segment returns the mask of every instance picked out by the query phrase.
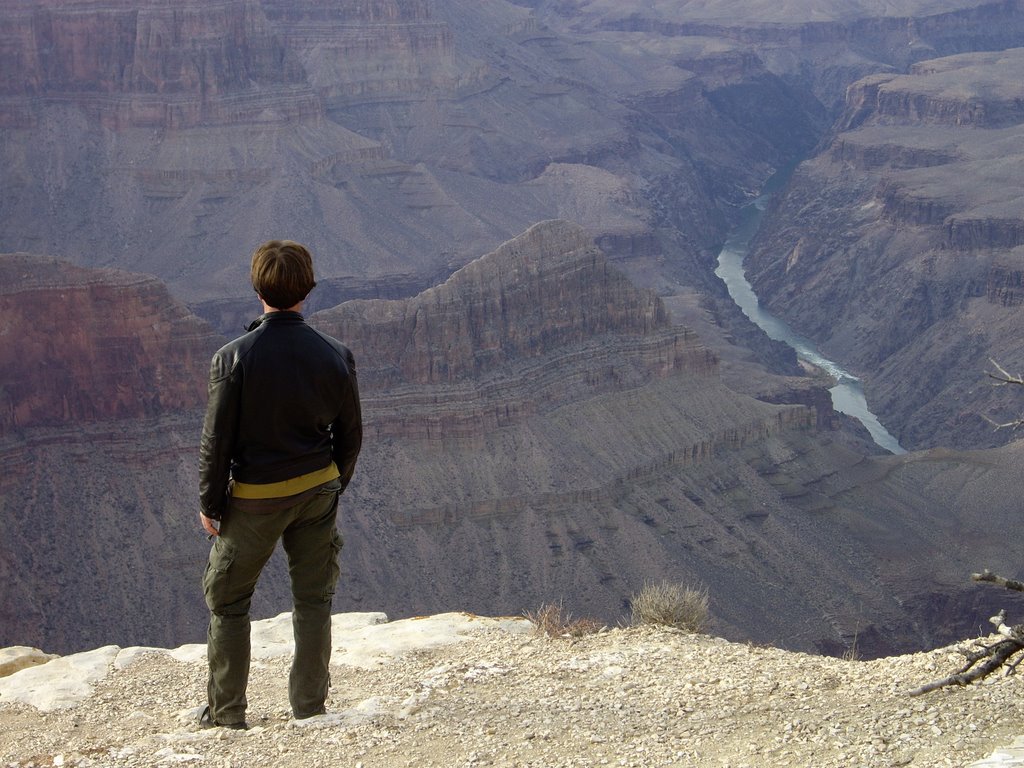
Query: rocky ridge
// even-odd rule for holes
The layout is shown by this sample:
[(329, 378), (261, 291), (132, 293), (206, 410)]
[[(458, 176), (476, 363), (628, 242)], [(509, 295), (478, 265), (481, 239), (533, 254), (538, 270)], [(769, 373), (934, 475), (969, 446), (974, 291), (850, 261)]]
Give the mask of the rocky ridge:
[[(359, 577), (346, 598), (351, 606), (391, 591), (410, 612), (421, 597), (444, 603), (466, 589), (444, 575), (442, 588), (423, 572), (442, 562), (424, 554), (443, 545), (436, 522), (500, 521), (546, 507), (555, 515), (618, 493), (629, 475), (657, 474), (708, 459), (719, 445), (742, 446), (782, 431), (812, 429), (815, 412), (798, 407), (717, 404), (714, 359), (688, 331), (671, 326), (657, 298), (629, 284), (571, 225), (553, 223), (540, 226), (408, 304), (421, 327), (440, 333), (411, 356), (402, 326), (384, 333), (372, 321), (379, 305), (385, 317), (399, 305), (385, 302), (356, 305), (366, 324), (350, 323), (344, 333), (374, 347), (356, 351), (367, 362), (364, 393), (369, 439), (352, 492), (349, 545)], [(30, 277), (6, 283), (11, 360), (45, 365), (63, 327), (75, 335), (65, 343), (82, 356), (82, 366), (69, 369), (69, 392), (53, 385), (32, 393), (12, 389), (19, 422), (1, 444), (7, 467), (0, 504), (11, 523), (0, 560), (8, 584), (2, 608), (5, 634), (61, 650), (119, 632), (165, 643), (169, 633), (198, 632), (203, 620), (200, 604), (186, 598), (203, 563), (205, 542), (194, 528), (193, 487), (203, 388), (209, 354), (218, 342), (202, 323), (186, 313), (151, 278), (70, 267), (57, 261), (14, 256), (9, 265), (35, 265)], [(614, 401), (628, 391), (628, 408), (664, 401), (689, 380), (707, 381), (697, 400), (728, 416), (722, 423), (692, 413), (652, 442)], [(284, 584), (272, 574), (256, 611), (285, 602)], [(540, 600), (537, 581), (526, 598), (508, 582), (487, 586), (511, 602)], [(602, 425), (580, 444), (566, 422), (578, 418)], [(587, 456), (608, 438), (607, 429), (634, 434), (625, 444)], [(59, 402), (104, 404), (96, 413), (78, 405), (51, 417)], [(528, 548), (519, 550), (509, 566), (527, 573)], [(463, 343), (438, 357), (433, 344), (445, 338)], [(152, 400), (163, 391), (192, 393), (189, 400)], [(148, 399), (132, 401), (134, 376), (151, 376), (139, 385)], [(477, 354), (462, 337), (479, 340), (481, 367), (467, 365)], [(440, 360), (459, 376), (431, 376)], [(137, 573), (130, 589), (116, 586), (123, 573)], [(397, 383), (373, 371), (405, 370)], [(557, 556), (563, 546), (555, 539), (541, 547)], [(402, 593), (395, 589), (395, 577), (413, 580)], [(378, 541), (391, 541), (386, 556), (374, 551)], [(86, 527), (67, 510), (86, 510)], [(34, 313), (66, 323), (37, 323)], [(65, 367), (76, 357), (67, 354), (58, 358)], [(481, 553), (483, 569), (494, 555)], [(55, 532), (40, 540), (38, 530)]]
[[(778, 768), (785, 766), (968, 766), (1014, 738), (1020, 715), (1020, 680), (1001, 676), (983, 684), (910, 699), (908, 690), (945, 673), (960, 657), (952, 648), (867, 662), (808, 656), (658, 628), (615, 629), (576, 639), (539, 637), (523, 622), (448, 615), (381, 624), (382, 615), (338, 616), (328, 714), (306, 721), (291, 721), (287, 710), (288, 616), (256, 624), (248, 732), (200, 731), (192, 722), (205, 691), (202, 646), (174, 650), (109, 648), (81, 655), (78, 672), (65, 673), (64, 690), (81, 689), (57, 708), (43, 706), (46, 665), (0, 681), (0, 761), (12, 767), (55, 765), (128, 767), (173, 762), (270, 762), (282, 766), (494, 765), (499, 766), (701, 766), (725, 764)], [(379, 651), (404, 634), (401, 647), (382, 657)], [(442, 638), (425, 646), (428, 631)], [(89, 684), (73, 683), (88, 670)], [(19, 702), (19, 695), (43, 709)], [(269, 631), (276, 642), (262, 642)]]
[(360, 362), (360, 386), (367, 392), (368, 434), (409, 437), (413, 422), (439, 436), (469, 436), (518, 421), (569, 400), (641, 385), (644, 381), (684, 371), (703, 377), (716, 374), (716, 359), (688, 329), (672, 325), (662, 302), (651, 292), (639, 289), (610, 264), (578, 225), (545, 221), (456, 272), (446, 282), (407, 300), (352, 301), (313, 316), (314, 325), (347, 342)]
[(0, 510), (6, 523), (0, 549), (0, 576), (5, 584), (0, 600), (0, 627), (5, 638), (25, 637), (63, 651), (74, 643), (102, 644), (111, 628), (166, 644), (175, 632), (166, 623), (181, 625), (189, 586), (182, 574), (203, 562), (200, 540), (189, 546), (196, 450), (210, 356), (223, 341), (202, 321), (172, 299), (165, 285), (152, 277), (115, 270), (88, 270), (51, 257), (4, 253), (0, 258), (0, 449), (5, 471), (0, 476)]
[(267, 109), (275, 111), (278, 119), (298, 119), (316, 114), (320, 108), (297, 59), (280, 44), (256, 0), (223, 0), (215, 4), (186, 2), (170, 5), (152, 0), (142, 3), (113, 0), (83, 8), (54, 3), (19, 3), (5, 10), (5, 28), (2, 41), (9, 63), (0, 79), (0, 124), (9, 127), (39, 127), (39, 104), (73, 104), (108, 129), (150, 128), (179, 129), (205, 125), (242, 124), (262, 120)]

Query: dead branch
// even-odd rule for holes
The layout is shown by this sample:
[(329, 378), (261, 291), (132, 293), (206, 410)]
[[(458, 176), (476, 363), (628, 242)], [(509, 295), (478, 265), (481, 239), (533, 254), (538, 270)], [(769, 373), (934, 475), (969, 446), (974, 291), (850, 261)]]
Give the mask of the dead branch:
[(996, 373), (990, 372), (986, 372), (987, 377), (994, 379), (997, 383), (996, 386), (1003, 386), (1007, 384), (1024, 385), (1024, 378), (1020, 375), (1013, 375), (1009, 373), (993, 359), (989, 358), (991, 365), (996, 369)]
[[(1008, 384), (1020, 385), (1024, 385), (1024, 376), (1011, 374), (992, 358), (989, 358), (989, 362), (996, 372), (986, 371), (986, 375), (995, 382), (994, 386), (1004, 386)], [(1024, 417), (1005, 422), (998, 422), (994, 420), (986, 415), (982, 414), (982, 418), (987, 422), (993, 426), (995, 431), (1003, 429), (1016, 429), (1024, 424)]]
[[(979, 641), (970, 649), (962, 650), (966, 663), (955, 673), (945, 678), (928, 683), (909, 692), (910, 696), (918, 696), (951, 685), (965, 686), (984, 678), (1006, 665), (1006, 675), (1014, 674), (1019, 664), (1024, 661), (1024, 657), (1012, 658), (1024, 649), (1024, 624), (1009, 626), (1005, 623), (1006, 611), (1002, 609), (997, 615), (990, 618), (989, 622), (996, 627), (996, 631), (1003, 639), (987, 645)], [(1017, 591), (1024, 591), (1024, 583), (999, 576), (986, 569), (982, 572), (971, 574), (972, 581), (990, 583)]]
[[(951, 676), (929, 683), (909, 692), (909, 696), (917, 696), (951, 685), (965, 686), (984, 678), (998, 669), (1019, 651), (1024, 650), (1024, 640), (1008, 638), (995, 644), (988, 654), (982, 655), (981, 659), (988, 655), (988, 660), (976, 667), (978, 659), (971, 661)], [(1011, 669), (1016, 668), (1017, 661)]]
[(1024, 592), (1024, 582), (1007, 579), (992, 573), (987, 568), (983, 572), (971, 574), (971, 580), (978, 582), (985, 582), (1004, 587), (1007, 589)]
[(994, 431), (1006, 428), (1016, 429), (1017, 428), (1024, 424), (1024, 418), (1014, 420), (1007, 422), (997, 422), (986, 415), (982, 414), (983, 419), (994, 427)]

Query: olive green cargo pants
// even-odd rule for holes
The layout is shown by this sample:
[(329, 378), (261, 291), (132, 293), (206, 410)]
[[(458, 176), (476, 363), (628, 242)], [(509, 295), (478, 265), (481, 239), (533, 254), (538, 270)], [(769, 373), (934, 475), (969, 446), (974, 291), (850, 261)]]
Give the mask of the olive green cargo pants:
[(329, 685), (329, 663), (331, 651), (331, 604), (339, 574), (338, 557), (343, 542), (335, 524), (341, 483), (334, 480), (310, 490), (284, 499), (250, 500), (232, 498), (210, 553), (203, 581), (206, 603), (211, 613), (208, 634), (208, 699), (212, 720), (223, 725), (244, 721), (247, 705), (246, 692), (250, 661), (250, 605), (258, 577), (280, 538), (287, 556), (293, 599), (292, 617), (295, 651), (289, 681), (289, 698), (294, 717), (303, 718), (323, 713)]

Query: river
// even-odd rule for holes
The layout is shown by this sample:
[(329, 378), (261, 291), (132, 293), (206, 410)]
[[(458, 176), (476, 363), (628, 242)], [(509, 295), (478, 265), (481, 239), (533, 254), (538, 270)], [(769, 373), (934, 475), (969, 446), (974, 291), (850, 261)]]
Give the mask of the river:
[(906, 453), (896, 438), (888, 432), (869, 408), (859, 379), (819, 353), (813, 341), (792, 330), (785, 322), (764, 310), (746, 277), (743, 264), (753, 237), (757, 231), (771, 195), (778, 184), (772, 184), (764, 194), (745, 206), (741, 221), (728, 238), (719, 254), (715, 274), (724, 281), (732, 298), (748, 318), (763, 330), (771, 339), (784, 342), (794, 349), (798, 358), (823, 370), (836, 379), (836, 384), (830, 390), (834, 409), (859, 420), (879, 446), (895, 454)]

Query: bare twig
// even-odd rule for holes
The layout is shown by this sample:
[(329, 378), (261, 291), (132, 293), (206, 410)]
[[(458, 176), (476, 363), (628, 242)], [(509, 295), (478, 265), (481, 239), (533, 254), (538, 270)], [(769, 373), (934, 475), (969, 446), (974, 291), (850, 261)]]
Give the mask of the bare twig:
[[(1024, 376), (1011, 374), (1007, 371), (997, 362), (993, 359), (989, 357), (989, 362), (996, 372), (986, 371), (986, 375), (995, 382), (994, 386), (1004, 386), (1008, 384), (1020, 385), (1024, 385)], [(982, 418), (987, 422), (993, 426), (995, 431), (1003, 429), (1016, 429), (1024, 424), (1024, 417), (1005, 422), (998, 422), (994, 420), (986, 415), (982, 414)]]

